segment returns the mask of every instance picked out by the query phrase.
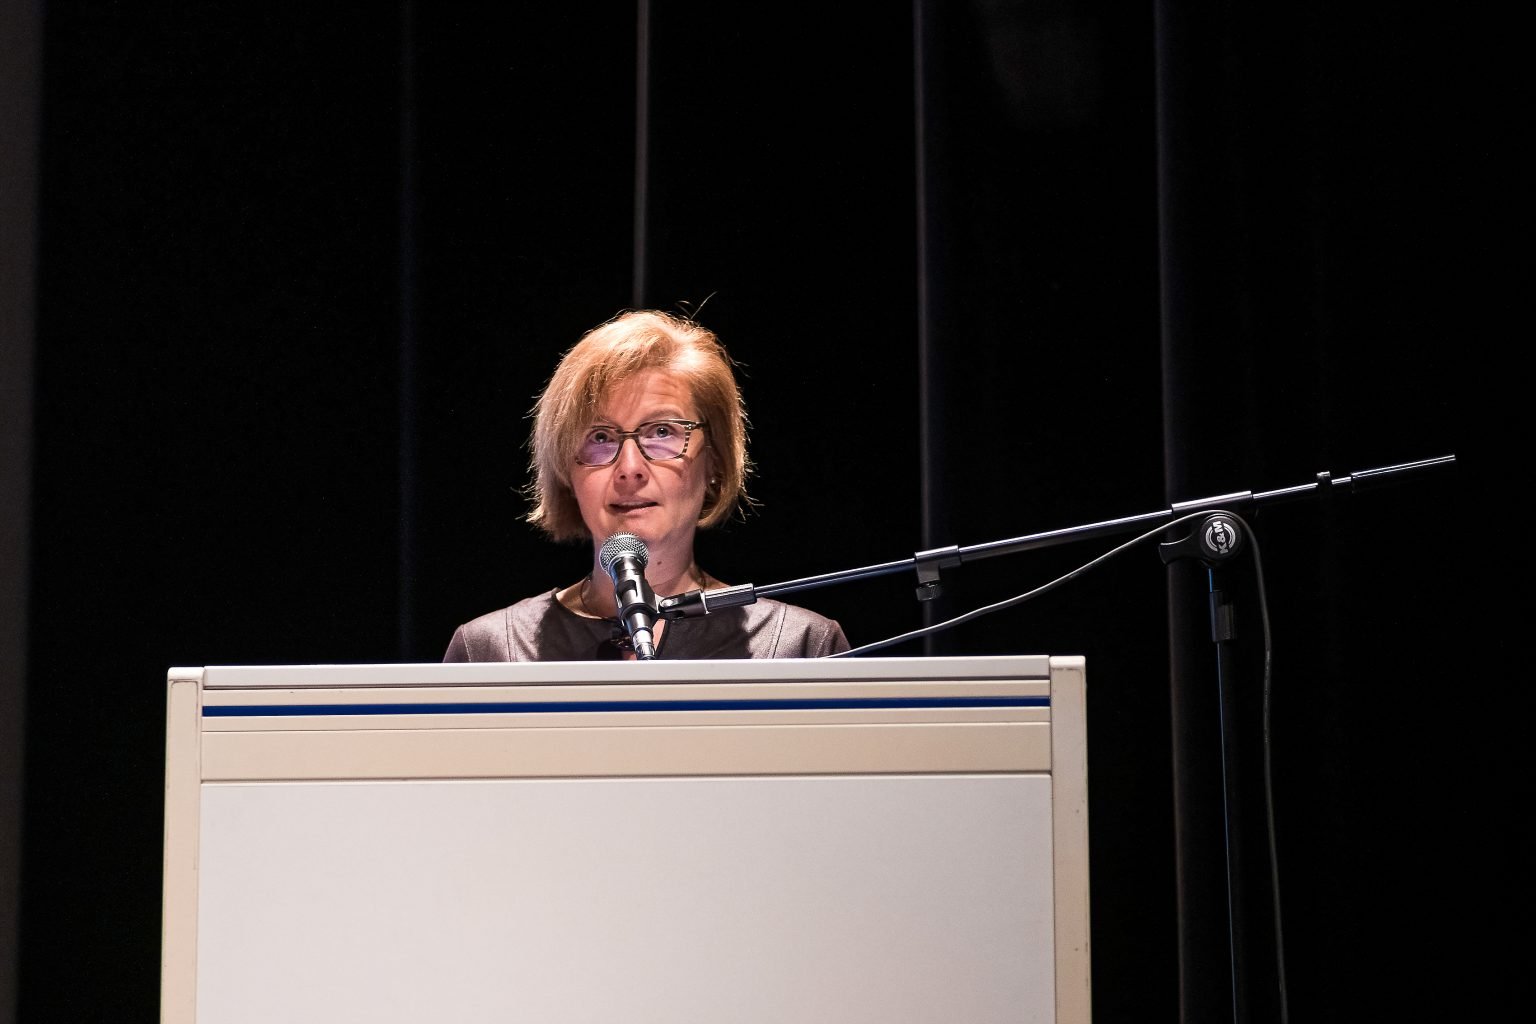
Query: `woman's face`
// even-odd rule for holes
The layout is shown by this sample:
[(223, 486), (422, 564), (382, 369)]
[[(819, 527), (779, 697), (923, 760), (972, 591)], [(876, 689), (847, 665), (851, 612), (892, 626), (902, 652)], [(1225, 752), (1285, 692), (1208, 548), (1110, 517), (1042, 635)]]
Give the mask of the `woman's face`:
[[(713, 460), (704, 430), (694, 430), (682, 458), (651, 461), (645, 458), (634, 439), (624, 439), (615, 462), (605, 466), (574, 465), (571, 483), (584, 521), (598, 547), (614, 533), (632, 533), (645, 542), (649, 556), (649, 575), (662, 580), (687, 571), (691, 564), (693, 538), (702, 507)], [(667, 371), (645, 371), (601, 399), (589, 425), (632, 431), (644, 423), (666, 419), (697, 420), (701, 417), (686, 382)]]

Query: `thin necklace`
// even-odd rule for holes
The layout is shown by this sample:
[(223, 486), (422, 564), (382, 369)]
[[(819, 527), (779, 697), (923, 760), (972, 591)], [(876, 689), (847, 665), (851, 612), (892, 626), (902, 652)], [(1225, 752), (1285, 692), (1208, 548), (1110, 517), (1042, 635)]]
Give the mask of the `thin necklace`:
[(579, 597), (580, 603), (584, 611), (590, 616), (599, 620), (612, 621), (617, 621), (616, 617), (611, 617), (598, 614), (591, 607), (587, 599), (587, 588), (591, 581), (591, 573), (589, 572), (582, 580), (579, 591)]

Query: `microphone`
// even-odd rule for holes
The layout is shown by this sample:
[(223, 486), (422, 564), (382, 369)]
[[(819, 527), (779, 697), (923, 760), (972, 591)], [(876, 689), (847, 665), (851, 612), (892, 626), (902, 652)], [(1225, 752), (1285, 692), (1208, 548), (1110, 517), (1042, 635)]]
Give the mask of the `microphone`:
[(612, 578), (620, 620), (631, 639), (639, 660), (651, 660), (655, 658), (653, 631), (657, 616), (657, 599), (644, 574), (648, 561), (648, 551), (644, 542), (634, 534), (622, 533), (610, 536), (599, 549), (598, 558), (601, 567)]

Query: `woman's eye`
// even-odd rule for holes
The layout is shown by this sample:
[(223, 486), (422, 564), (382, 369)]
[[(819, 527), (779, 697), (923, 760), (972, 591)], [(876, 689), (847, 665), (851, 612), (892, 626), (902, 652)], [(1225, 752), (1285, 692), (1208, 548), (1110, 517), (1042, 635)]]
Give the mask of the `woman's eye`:
[(670, 424), (660, 423), (654, 425), (651, 430), (652, 437), (660, 438), (664, 438), (672, 436), (674, 429)]
[(597, 444), (603, 444), (607, 443), (612, 439), (609, 431), (605, 429), (594, 429), (589, 435), (589, 442)]

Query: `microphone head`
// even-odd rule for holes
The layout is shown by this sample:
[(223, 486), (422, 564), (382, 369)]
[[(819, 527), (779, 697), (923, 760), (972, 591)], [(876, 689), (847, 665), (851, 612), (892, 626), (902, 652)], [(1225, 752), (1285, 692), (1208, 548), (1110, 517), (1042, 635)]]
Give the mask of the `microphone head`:
[(611, 576), (614, 562), (622, 556), (631, 555), (635, 557), (642, 569), (648, 565), (648, 551), (644, 542), (634, 534), (621, 533), (610, 536), (603, 544), (598, 553), (599, 566)]

